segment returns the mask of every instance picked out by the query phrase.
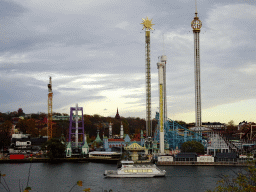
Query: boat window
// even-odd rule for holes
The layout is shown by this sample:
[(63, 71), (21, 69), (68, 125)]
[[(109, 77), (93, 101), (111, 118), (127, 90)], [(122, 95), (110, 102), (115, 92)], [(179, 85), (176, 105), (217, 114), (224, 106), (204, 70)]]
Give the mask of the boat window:
[(137, 172), (136, 168), (135, 170), (134, 168), (133, 172)]
[(142, 172), (142, 169), (138, 169), (138, 172)]
[(129, 171), (128, 169), (128, 172), (132, 172), (131, 168)]
[(143, 172), (147, 172), (147, 169), (143, 169)]
[(149, 172), (153, 172), (152, 169), (148, 169), (147, 171)]
[(124, 172), (128, 172), (128, 170), (124, 170)]

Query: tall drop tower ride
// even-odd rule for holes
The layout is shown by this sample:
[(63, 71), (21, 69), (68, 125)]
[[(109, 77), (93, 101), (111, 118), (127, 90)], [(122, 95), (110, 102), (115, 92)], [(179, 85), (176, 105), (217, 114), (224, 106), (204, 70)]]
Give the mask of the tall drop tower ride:
[(164, 74), (165, 62), (163, 60), (159, 60), (162, 61), (157, 63), (158, 71), (159, 89), (159, 119), (160, 137), (160, 153), (163, 154), (164, 154), (164, 129), (165, 117), (164, 112), (165, 114), (164, 101), (164, 97), (165, 99), (164, 92), (165, 83), (164, 80)]
[(200, 72), (200, 51), (199, 47), (200, 43), (199, 35), (201, 27), (202, 27), (202, 23), (199, 19), (197, 11), (197, 5), (194, 19), (191, 23), (191, 26), (193, 30), (194, 36), (194, 54), (195, 80), (195, 126), (197, 127), (201, 127), (202, 124), (201, 119), (201, 91)]
[(165, 63), (164, 64), (163, 73), (163, 85), (164, 83), (163, 90), (163, 97), (164, 95), (163, 100), (164, 116), (163, 118), (165, 123), (167, 120), (167, 103), (166, 88), (166, 71), (167, 61), (167, 57), (166, 55), (162, 55), (160, 58), (161, 62)]
[(48, 127), (48, 131), (47, 136), (48, 134), (48, 139), (49, 141), (52, 137), (52, 98), (53, 94), (52, 89), (52, 84), (51, 77), (49, 78), (48, 91), (48, 122), (47, 120)]
[(145, 60), (146, 66), (145, 64), (146, 70), (146, 135), (147, 137), (151, 137), (152, 135), (151, 114), (151, 82), (150, 63), (150, 30), (153, 30), (152, 26), (155, 24), (152, 24), (152, 18), (150, 21), (147, 16), (146, 19), (143, 19), (142, 17), (143, 22), (141, 24), (143, 25), (143, 29), (141, 30), (145, 29)]

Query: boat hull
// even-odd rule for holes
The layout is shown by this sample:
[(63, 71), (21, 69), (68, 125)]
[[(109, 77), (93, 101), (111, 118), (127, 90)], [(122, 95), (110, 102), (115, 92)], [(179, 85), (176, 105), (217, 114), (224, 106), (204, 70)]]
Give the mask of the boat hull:
[(127, 174), (118, 174), (117, 171), (109, 171), (111, 172), (105, 171), (107, 172), (103, 175), (106, 177), (119, 178), (145, 178), (160, 177), (164, 177), (165, 176), (165, 172), (161, 173), (153, 174), (141, 174), (137, 173)]

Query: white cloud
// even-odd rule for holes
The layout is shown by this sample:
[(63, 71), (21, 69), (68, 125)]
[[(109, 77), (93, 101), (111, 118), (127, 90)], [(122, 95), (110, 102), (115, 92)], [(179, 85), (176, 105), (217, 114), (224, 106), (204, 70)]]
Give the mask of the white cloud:
[(242, 67), (244, 68), (240, 68), (239, 71), (241, 71), (241, 72), (246, 74), (247, 75), (256, 75), (256, 63), (249, 63), (245, 66)]
[(124, 30), (128, 28), (129, 24), (129, 22), (125, 21), (122, 22), (117, 24), (115, 27), (119, 28)]

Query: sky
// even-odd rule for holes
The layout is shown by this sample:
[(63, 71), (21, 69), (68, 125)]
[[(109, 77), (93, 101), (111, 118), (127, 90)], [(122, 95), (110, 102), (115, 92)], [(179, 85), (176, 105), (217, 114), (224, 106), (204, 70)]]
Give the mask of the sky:
[[(84, 114), (107, 116), (114, 117), (118, 108), (120, 116), (145, 118), (146, 114), (145, 61), (145, 33), (141, 24), (146, 17), (152, 20), (154, 30), (151, 33), (151, 62), (152, 118), (159, 109), (157, 61), (159, 56), (165, 54), (167, 58), (167, 102), (168, 118), (175, 120), (181, 120), (189, 123), (195, 121), (194, 51), (194, 43), (191, 23), (195, 15), (195, 2), (190, 0), (160, 0), (156, 1), (148, 0), (127, 1), (121, 0), (15, 0), (0, 0), (0, 112), (16, 111), (21, 107), (25, 113), (47, 112), (47, 106), (49, 77), (52, 76), (53, 100), (53, 112), (66, 113), (78, 103), (78, 107), (83, 107)], [(256, 97), (256, 58), (255, 54), (256, 42), (256, 0), (251, 0), (197, 0), (198, 17), (202, 22), (200, 37), (200, 49), (202, 113), (202, 121), (228, 123), (231, 119), (237, 124), (242, 121), (255, 122)]]

